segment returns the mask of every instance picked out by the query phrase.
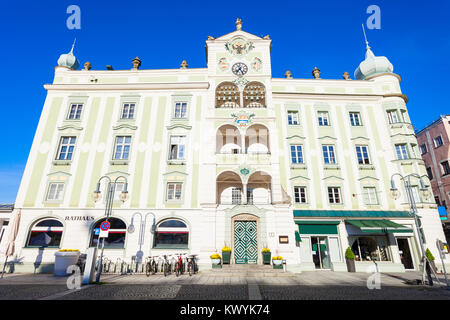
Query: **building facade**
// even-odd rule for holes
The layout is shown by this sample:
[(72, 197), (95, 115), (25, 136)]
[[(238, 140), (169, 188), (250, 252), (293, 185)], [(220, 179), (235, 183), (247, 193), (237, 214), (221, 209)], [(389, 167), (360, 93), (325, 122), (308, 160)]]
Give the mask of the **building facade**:
[(416, 133), (417, 138), (421, 154), (426, 166), (427, 173), (431, 182), (431, 186), (436, 204), (444, 208), (446, 213), (442, 212), (441, 219), (444, 224), (444, 229), (447, 239), (450, 239), (450, 231), (447, 222), (450, 212), (448, 206), (450, 195), (450, 166), (449, 162), (450, 156), (449, 150), (450, 142), (449, 136), (450, 130), (450, 115), (441, 116), (441, 117), (426, 127)]
[[(52, 84), (46, 84), (47, 96), (15, 204), (15, 211), (21, 210), (22, 216), (16, 244), (16, 270), (51, 270), (57, 249), (78, 249), (85, 253), (88, 247), (97, 245), (96, 230), (105, 218), (106, 178), (99, 184), (102, 198), (95, 202), (92, 195), (100, 178), (106, 176), (116, 182), (110, 232), (105, 247), (105, 256), (114, 261), (120, 259), (130, 261), (136, 257), (178, 252), (197, 254), (200, 268), (210, 268), (210, 255), (229, 245), (232, 250), (232, 263), (261, 264), (263, 247), (286, 260), (288, 270), (295, 271), (323, 269), (346, 271), (345, 252), (349, 246), (355, 254), (357, 271), (370, 271), (375, 259), (382, 271), (401, 271), (420, 268), (420, 249), (413, 217), (409, 213), (408, 200), (399, 180), (395, 178), (401, 194), (397, 200), (391, 196), (391, 176), (397, 173), (427, 175), (406, 107), (407, 98), (400, 90), (400, 76), (394, 74), (392, 64), (384, 57), (376, 57), (368, 46), (365, 59), (355, 71), (355, 81), (345, 72), (342, 79), (320, 79), (320, 69), (315, 68), (310, 79), (297, 79), (287, 70), (285, 78), (273, 78), (271, 72), (271, 40), (269, 36), (261, 38), (242, 30), (242, 23), (237, 19), (235, 32), (206, 40), (207, 67), (191, 69), (184, 60), (179, 68), (167, 70), (143, 70), (139, 58), (134, 58), (132, 70), (93, 70), (88, 62), (81, 71), (73, 52), (60, 56)], [(414, 194), (424, 230), (426, 245), (437, 257), (436, 239), (445, 240), (434, 200), (419, 190), (419, 181), (414, 177)], [(142, 241), (139, 232), (128, 233), (129, 224), (137, 225), (142, 218), (146, 222)], [(122, 190), (128, 191), (128, 200), (121, 201)], [(402, 115), (402, 121), (392, 121)]]

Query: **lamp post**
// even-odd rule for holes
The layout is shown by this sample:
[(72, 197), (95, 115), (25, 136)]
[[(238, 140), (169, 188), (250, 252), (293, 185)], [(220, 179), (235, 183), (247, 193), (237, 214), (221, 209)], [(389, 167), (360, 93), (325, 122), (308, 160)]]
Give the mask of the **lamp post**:
[[(126, 177), (122, 176), (117, 177), (113, 182), (108, 176), (103, 176), (98, 180), (96, 189), (93, 193), (93, 198), (95, 203), (101, 199), (101, 195), (100, 186), (101, 180), (106, 179), (108, 180), (106, 199), (105, 213), (106, 219), (105, 221), (108, 221), (108, 219), (111, 215), (115, 192), (117, 181), (122, 178), (125, 180), (124, 187), (121, 193), (120, 198), (121, 201), (124, 202), (128, 199), (128, 191), (127, 189), (128, 185)], [(102, 270), (102, 261), (104, 250), (104, 245), (105, 239), (103, 238), (101, 251), (100, 258), (98, 261), (97, 268), (96, 282), (99, 283)], [(100, 236), (97, 240), (100, 241)]]
[(156, 229), (156, 225), (155, 223), (156, 219), (155, 215), (151, 212), (148, 212), (145, 216), (143, 220), (140, 212), (135, 212), (132, 216), (130, 225), (129, 225), (128, 229), (128, 233), (132, 233), (135, 231), (134, 220), (135, 215), (139, 215), (140, 219), (140, 227), (138, 241), (139, 247), (139, 251), (137, 252), (141, 253), (142, 251), (141, 249), (144, 242), (146, 223), (146, 222), (148, 215), (152, 215), (153, 217), (153, 221), (151, 229), (151, 232), (153, 235)]
[(410, 205), (410, 214), (414, 217), (418, 236), (421, 248), (421, 252), (422, 256), (421, 258), (423, 265), (422, 280), (422, 284), (425, 284), (426, 260), (425, 255), (424, 241), (422, 236), (421, 223), (417, 214), (417, 209), (414, 197), (412, 190), (411, 181), (411, 177), (419, 178), (420, 184), (420, 190), (425, 199), (429, 199), (430, 193), (423, 182), (422, 177), (414, 173), (404, 176), (398, 173), (396, 173), (391, 176), (391, 193), (392, 197), (396, 200), (400, 197), (400, 191), (395, 187), (394, 177), (399, 176), (402, 181), (403, 181), (409, 205)]

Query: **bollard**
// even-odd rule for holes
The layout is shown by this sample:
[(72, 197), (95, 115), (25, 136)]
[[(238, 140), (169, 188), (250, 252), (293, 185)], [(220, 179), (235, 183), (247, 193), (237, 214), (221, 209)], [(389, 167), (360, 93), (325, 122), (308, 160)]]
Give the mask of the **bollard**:
[(282, 260), (283, 270), (283, 272), (286, 272), (286, 260), (284, 260), (286, 259)]

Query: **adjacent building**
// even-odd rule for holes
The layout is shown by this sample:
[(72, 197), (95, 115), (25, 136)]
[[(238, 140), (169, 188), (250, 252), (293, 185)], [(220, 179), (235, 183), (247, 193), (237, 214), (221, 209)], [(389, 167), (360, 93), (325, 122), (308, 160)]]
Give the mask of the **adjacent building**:
[[(200, 268), (210, 268), (210, 255), (229, 245), (232, 250), (232, 263), (262, 264), (261, 250), (265, 247), (286, 260), (289, 271), (325, 269), (346, 272), (345, 251), (349, 246), (355, 254), (357, 271), (371, 271), (376, 260), (381, 271), (401, 271), (418, 269), (420, 265), (420, 246), (414, 221), (403, 185), (396, 174), (425, 176), (426, 171), (406, 108), (408, 98), (400, 91), (401, 80), (386, 57), (375, 56), (370, 47), (366, 47), (366, 56), (354, 73), (355, 81), (345, 72), (342, 79), (322, 79), (317, 67), (308, 78), (296, 78), (287, 70), (284, 78), (273, 78), (271, 67), (271, 40), (269, 36), (259, 37), (242, 30), (242, 22), (237, 19), (235, 32), (206, 40), (207, 67), (190, 69), (184, 60), (179, 68), (148, 70), (141, 68), (141, 60), (135, 57), (129, 70), (94, 70), (88, 61), (81, 71), (72, 50), (59, 58), (52, 84), (46, 84), (47, 95), (15, 204), (15, 212), (21, 209), (22, 215), (16, 246), (17, 270), (50, 271), (53, 265), (55, 251), (59, 249), (78, 249), (84, 252), (98, 241), (97, 229), (105, 218), (105, 202), (109, 179), (116, 182), (109, 235), (105, 243), (105, 255), (111, 260), (121, 259), (127, 261), (143, 256), (182, 252), (197, 254)], [(421, 218), (426, 245), (437, 258), (436, 239), (445, 239), (428, 179), (422, 187), (419, 179), (412, 177), (413, 195)], [(145, 220), (144, 234), (129, 231), (130, 224), (138, 225)], [(400, 190), (400, 197), (391, 197), (391, 178)], [(92, 194), (101, 178), (100, 185), (101, 199), (95, 202)]]

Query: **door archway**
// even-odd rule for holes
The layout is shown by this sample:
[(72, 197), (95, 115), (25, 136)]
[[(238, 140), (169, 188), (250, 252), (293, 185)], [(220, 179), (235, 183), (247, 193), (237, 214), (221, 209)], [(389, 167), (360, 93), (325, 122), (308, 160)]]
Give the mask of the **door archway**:
[(234, 264), (258, 264), (261, 260), (260, 249), (260, 218), (254, 215), (245, 213), (246, 214), (239, 214), (232, 217), (232, 226), (231, 230), (232, 234), (232, 259)]

